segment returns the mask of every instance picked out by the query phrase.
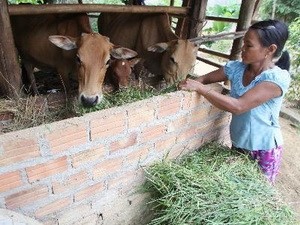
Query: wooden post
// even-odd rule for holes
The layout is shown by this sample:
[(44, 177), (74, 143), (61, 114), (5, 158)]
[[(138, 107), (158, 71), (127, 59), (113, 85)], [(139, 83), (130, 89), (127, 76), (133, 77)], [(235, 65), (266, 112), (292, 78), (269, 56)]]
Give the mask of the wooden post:
[(255, 20), (257, 20), (259, 8), (260, 8), (261, 2), (260, 0), (256, 0), (255, 3), (254, 9), (252, 17), (252, 21)]
[(194, 0), (190, 10), (191, 10), (191, 14), (190, 18), (191, 20), (189, 24), (189, 29), (188, 38), (193, 38), (197, 37), (201, 35), (201, 32), (205, 22), (206, 13), (207, 3), (208, 0), (204, 0), (198, 1), (200, 0)]
[[(240, 31), (246, 30), (251, 24), (253, 14), (256, 3), (256, 1), (242, 0), (241, 6), (240, 9), (239, 18), (236, 29), (237, 32)], [(240, 54), (242, 45), (242, 38), (238, 38), (233, 41), (230, 57), (231, 60), (236, 60), (240, 58)]]
[[(236, 29), (237, 32), (240, 31), (246, 30), (251, 24), (252, 19), (254, 12), (255, 6), (257, 3), (257, 1), (242, 0), (242, 2), (240, 8), (239, 17)], [(232, 60), (236, 60), (240, 59), (240, 54), (242, 46), (242, 37), (234, 40), (233, 43), (230, 56), (229, 59)], [(224, 85), (229, 87), (230, 86), (230, 82), (225, 80)]]
[(10, 23), (10, 17), (9, 17), (7, 1), (5, 0), (0, 0), (0, 59), (0, 92), (4, 95), (10, 97), (15, 98), (19, 97), (20, 92), (22, 83), (21, 78), (21, 72), (17, 57), (16, 49), (15, 48), (13, 36)]
[[(177, 26), (176, 27), (175, 32), (178, 37), (185, 39), (188, 37), (188, 28), (189, 18), (187, 17), (180, 17), (182, 18), (178, 18)], [(183, 0), (182, 5), (182, 7), (190, 7), (192, 0)], [(189, 16), (191, 15), (186, 15)]]

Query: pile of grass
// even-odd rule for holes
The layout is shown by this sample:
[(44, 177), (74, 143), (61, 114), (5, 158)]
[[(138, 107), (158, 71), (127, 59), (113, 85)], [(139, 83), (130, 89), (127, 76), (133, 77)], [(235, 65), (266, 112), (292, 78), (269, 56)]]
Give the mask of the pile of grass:
[(19, 130), (53, 122), (76, 116), (81, 116), (87, 113), (122, 105), (140, 100), (146, 99), (155, 96), (175, 91), (177, 86), (173, 85), (159, 91), (153, 88), (141, 89), (134, 87), (123, 89), (117, 92), (105, 94), (102, 102), (94, 107), (86, 108), (78, 104), (77, 100), (68, 102), (68, 104), (62, 103), (49, 107), (45, 98), (41, 97), (33, 97), (21, 98), (17, 100), (11, 99), (0, 99), (0, 115), (5, 112), (13, 113), (13, 119), (3, 124), (0, 120), (0, 133), (4, 133)]
[(262, 225), (266, 224), (273, 225), (290, 225), (295, 224), (294, 215), (290, 208), (281, 201), (279, 196), (274, 187), (269, 184), (258, 169), (257, 165), (246, 156), (233, 151), (226, 147), (216, 143), (209, 143), (194, 153), (186, 157), (179, 161), (165, 161), (156, 164), (145, 170), (147, 180), (143, 188), (150, 193), (150, 199), (149, 203), (154, 213), (154, 219), (148, 224), (153, 225), (163, 224), (174, 225), (184, 225), (191, 224), (195, 225), (226, 224), (242, 224), (249, 225), (253, 224)]
[(87, 113), (101, 110), (114, 107), (123, 105), (129, 103), (135, 102), (141, 100), (150, 98), (156, 96), (176, 91), (176, 85), (172, 85), (161, 90), (158, 90), (150, 87), (145, 89), (141, 89), (136, 87), (131, 87), (112, 93), (108, 93), (104, 95), (104, 99), (97, 105), (93, 107), (89, 108), (85, 108), (81, 106), (80, 106), (75, 109), (78, 114), (81, 115)]
[(48, 106), (46, 99), (40, 98), (35, 96), (33, 97), (21, 98), (16, 100), (12, 99), (0, 99), (0, 115), (6, 112), (8, 112), (13, 115), (11, 121), (7, 121), (2, 124), (2, 122), (0, 128), (0, 133), (2, 132), (4, 133), (23, 129), (37, 126), (43, 124), (49, 123), (74, 116), (71, 108), (65, 105), (58, 105), (55, 109)]

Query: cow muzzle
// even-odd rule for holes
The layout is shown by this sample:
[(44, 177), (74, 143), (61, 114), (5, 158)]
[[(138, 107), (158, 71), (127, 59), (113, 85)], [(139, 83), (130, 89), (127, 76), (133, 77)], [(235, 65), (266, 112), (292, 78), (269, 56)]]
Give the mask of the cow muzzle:
[(100, 103), (103, 97), (104, 96), (100, 95), (87, 96), (83, 94), (82, 93), (79, 97), (79, 102), (85, 107), (92, 107)]

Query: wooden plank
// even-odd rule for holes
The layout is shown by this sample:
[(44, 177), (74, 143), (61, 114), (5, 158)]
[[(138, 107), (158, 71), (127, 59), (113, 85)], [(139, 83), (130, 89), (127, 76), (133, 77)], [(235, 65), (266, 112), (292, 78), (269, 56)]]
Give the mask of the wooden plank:
[(68, 13), (82, 13), (87, 12), (85, 13), (102, 12), (133, 13), (167, 13), (177, 15), (187, 15), (189, 10), (187, 7), (182, 7), (160, 6), (139, 6), (117, 5), (93, 4), (57, 4), (49, 5), (51, 4), (43, 5), (29, 5), (25, 4), (23, 5), (9, 5), (8, 10), (10, 15), (28, 15), (45, 14)]
[(8, 6), (6, 0), (0, 0), (0, 59), (0, 90), (1, 94), (9, 97), (14, 98), (18, 97), (20, 92), (22, 83), (21, 78), (21, 72), (19, 64), (17, 59), (17, 55), (14, 44), (12, 31), (11, 30), (10, 20), (8, 12)]

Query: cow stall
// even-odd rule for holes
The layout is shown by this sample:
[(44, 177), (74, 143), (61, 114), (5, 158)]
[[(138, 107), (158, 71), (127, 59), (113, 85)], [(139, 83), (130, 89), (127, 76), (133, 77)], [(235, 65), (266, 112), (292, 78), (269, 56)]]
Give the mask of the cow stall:
[[(85, 115), (8, 133), (0, 134), (0, 207), (20, 213), (48, 225), (93, 224), (146, 224), (152, 216), (146, 203), (147, 195), (139, 191), (139, 187), (144, 181), (144, 168), (162, 159), (175, 159), (198, 148), (206, 142), (214, 140), (229, 145), (229, 135), (228, 126), (230, 119), (230, 114), (215, 108), (201, 96), (191, 92), (176, 91), (165, 95), (158, 96), (122, 106), (89, 113)], [(36, 6), (22, 5), (8, 5), (6, 1), (1, 1), (0, 38), (1, 62), (0, 66), (1, 78), (1, 92), (8, 96), (18, 98), (22, 87), (17, 57), (14, 46), (9, 17), (11, 15), (54, 13), (93, 12), (119, 12), (144, 13), (165, 12), (181, 18), (176, 29), (179, 35), (186, 38), (197, 38), (197, 34), (201, 34), (202, 23), (208, 19), (205, 15), (207, 1), (184, 1), (183, 7), (120, 6), (100, 5), (40, 5)], [(243, 31), (250, 22), (255, 6), (254, 2), (244, 0), (242, 4), (240, 18), (235, 21), (239, 24), (238, 31)], [(235, 39), (236, 43), (230, 55), (208, 52), (228, 59), (238, 57), (238, 45), (241, 39)], [(221, 92), (223, 88), (218, 83), (211, 87)], [(205, 61), (215, 66), (220, 66), (213, 62)], [(203, 48), (198, 51), (209, 51)], [(199, 56), (198, 60), (206, 61)]]

